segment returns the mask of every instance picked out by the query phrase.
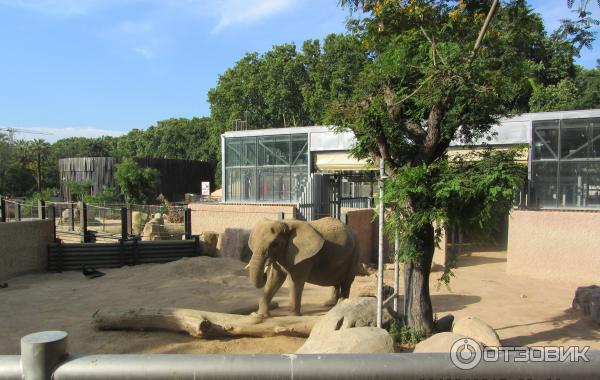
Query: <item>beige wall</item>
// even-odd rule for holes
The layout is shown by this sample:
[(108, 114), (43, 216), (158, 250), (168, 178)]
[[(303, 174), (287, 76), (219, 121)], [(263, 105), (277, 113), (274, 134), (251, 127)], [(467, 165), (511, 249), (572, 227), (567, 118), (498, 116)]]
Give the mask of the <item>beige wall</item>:
[(507, 273), (577, 282), (584, 284), (598, 282), (600, 274), (600, 213), (590, 212), (555, 211), (513, 211), (509, 218), (508, 250), (507, 255)]
[(51, 220), (36, 220), (31, 221), (0, 223), (0, 280), (4, 280), (24, 273), (38, 271), (46, 271), (47, 267), (47, 254), (48, 244), (52, 242), (53, 238), (53, 225)]
[(248, 204), (220, 204), (192, 203), (188, 206), (192, 209), (192, 234), (199, 235), (207, 231), (213, 231), (220, 234), (224, 232), (225, 228), (235, 228), (252, 229), (257, 222), (264, 218), (276, 220), (278, 212), (284, 212), (284, 219), (294, 219), (296, 216), (296, 209), (294, 205), (270, 205)]

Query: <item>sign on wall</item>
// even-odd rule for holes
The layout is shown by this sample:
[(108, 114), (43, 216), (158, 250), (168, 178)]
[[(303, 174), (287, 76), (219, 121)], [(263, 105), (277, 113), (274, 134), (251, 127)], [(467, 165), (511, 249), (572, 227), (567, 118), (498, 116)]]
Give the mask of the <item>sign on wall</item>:
[(210, 196), (210, 182), (202, 182), (201, 185), (201, 192), (202, 196)]

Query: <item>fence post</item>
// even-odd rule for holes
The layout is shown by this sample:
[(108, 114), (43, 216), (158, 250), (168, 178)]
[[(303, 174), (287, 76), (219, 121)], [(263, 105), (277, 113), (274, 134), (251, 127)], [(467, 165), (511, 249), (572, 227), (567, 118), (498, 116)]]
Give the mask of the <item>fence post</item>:
[(185, 240), (188, 240), (192, 238), (191, 212), (191, 208), (186, 208), (184, 211), (184, 226)]
[(56, 210), (55, 205), (51, 205), (49, 208), (49, 216), (47, 217), (51, 218), (52, 222), (53, 240), (54, 241), (56, 241), (57, 237), (56, 230)]
[(80, 216), (80, 227), (81, 239), (81, 243), (88, 243), (90, 239), (89, 238), (89, 234), (87, 228), (87, 204), (83, 201), (79, 202)]
[(70, 225), (69, 229), (70, 231), (74, 231), (75, 229), (75, 203), (71, 202), (70, 205)]
[(21, 365), (23, 378), (27, 380), (48, 380), (52, 379), (55, 368), (67, 358), (67, 333), (62, 331), (49, 331), (34, 333), (21, 338)]
[(22, 217), (22, 204), (18, 202), (15, 203), (16, 207), (16, 214), (15, 216), (17, 221), (21, 221)]
[(128, 236), (132, 236), (133, 235), (132, 216), (132, 208), (130, 204), (128, 204), (126, 205), (127, 209), (127, 231), (126, 231)]
[(277, 215), (277, 220), (284, 220), (284, 212), (278, 212)]
[(121, 224), (121, 239), (125, 241), (128, 237), (128, 228), (129, 224), (128, 219), (128, 210), (126, 207), (122, 207), (120, 210)]
[(6, 208), (6, 203), (4, 198), (0, 197), (0, 222), (6, 222), (7, 217)]
[(38, 200), (38, 217), (43, 220), (46, 219), (46, 214), (45, 201), (43, 200)]

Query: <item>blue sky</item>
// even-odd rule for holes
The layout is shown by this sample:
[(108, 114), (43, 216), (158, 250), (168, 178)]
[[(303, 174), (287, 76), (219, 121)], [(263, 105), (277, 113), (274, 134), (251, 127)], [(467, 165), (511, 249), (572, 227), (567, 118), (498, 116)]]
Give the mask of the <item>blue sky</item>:
[[(324, 37), (331, 32), (343, 32), (348, 11), (337, 7), (337, 0), (0, 0), (0, 127), (28, 128), (52, 132), (53, 136), (43, 136), (50, 141), (67, 136), (96, 136), (104, 134), (119, 134), (135, 128), (145, 129), (159, 120), (171, 117), (208, 116), (207, 90), (215, 86), (219, 75), (249, 51), (263, 52), (275, 44), (293, 41), (300, 45), (305, 39)], [(559, 19), (568, 15), (566, 0), (535, 0), (530, 2), (544, 18), (549, 29), (556, 28)], [(587, 67), (595, 67), (597, 51), (584, 50), (579, 63)], [(600, 12), (594, 1), (592, 10), (597, 16)]]

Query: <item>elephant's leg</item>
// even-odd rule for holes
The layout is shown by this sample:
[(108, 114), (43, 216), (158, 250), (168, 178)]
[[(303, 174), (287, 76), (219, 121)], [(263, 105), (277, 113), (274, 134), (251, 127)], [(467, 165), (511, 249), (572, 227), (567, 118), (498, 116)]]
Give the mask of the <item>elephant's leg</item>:
[(286, 273), (280, 268), (278, 264), (274, 263), (270, 267), (266, 285), (264, 289), (263, 294), (259, 302), (259, 308), (257, 314), (264, 316), (270, 316), (269, 307), (271, 303), (272, 299), (276, 293), (282, 286), (286, 278)]
[(293, 280), (289, 282), (291, 287), (290, 292), (290, 311), (297, 316), (301, 316), (301, 302), (302, 294), (305, 283), (304, 281), (297, 281)]
[(340, 287), (338, 286), (334, 286), (332, 287), (331, 288), (331, 293), (330, 297), (324, 304), (324, 306), (332, 306), (336, 305), (340, 295)]
[(349, 298), (350, 290), (352, 284), (354, 280), (354, 275), (352, 275), (342, 281), (340, 288), (340, 298)]

